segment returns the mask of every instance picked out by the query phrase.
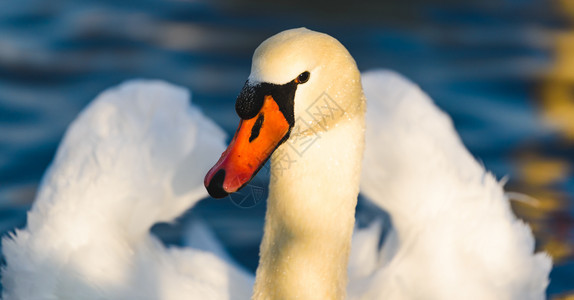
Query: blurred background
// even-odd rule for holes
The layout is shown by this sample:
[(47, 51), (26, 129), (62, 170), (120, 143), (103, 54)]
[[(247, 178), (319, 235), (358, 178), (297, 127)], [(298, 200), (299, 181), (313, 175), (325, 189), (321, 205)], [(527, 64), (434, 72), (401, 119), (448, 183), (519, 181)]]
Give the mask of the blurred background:
[[(146, 0), (2, 0), (0, 4), (0, 235), (25, 225), (26, 215), (44, 171), (50, 162), (66, 127), (84, 106), (104, 89), (130, 78), (159, 78), (192, 89), (192, 101), (231, 135), (239, 121), (232, 106), (249, 73), (252, 51), (266, 38), (285, 29), (303, 26), (332, 35), (346, 45), (361, 69), (388, 68), (396, 70), (416, 82), (451, 116), (466, 146), (498, 178), (508, 177), (507, 190), (532, 197), (537, 201), (511, 203), (516, 213), (531, 224), (537, 238), (537, 249), (550, 252), (555, 264), (547, 294), (554, 299), (565, 299), (574, 292), (574, 101), (574, 0), (441, 0), (363, 1), (361, 6), (351, 6), (349, 1), (321, 1), (283, 0), (270, 3), (260, 0), (200, 0), (167, 2)], [(168, 244), (180, 244), (186, 219), (201, 217), (209, 223), (234, 257), (249, 270), (255, 270), (265, 208), (264, 201), (240, 207), (228, 199), (221, 201), (206, 199), (175, 225), (156, 225), (153, 230)], [(359, 206), (359, 221), (366, 205), (362, 202)]]

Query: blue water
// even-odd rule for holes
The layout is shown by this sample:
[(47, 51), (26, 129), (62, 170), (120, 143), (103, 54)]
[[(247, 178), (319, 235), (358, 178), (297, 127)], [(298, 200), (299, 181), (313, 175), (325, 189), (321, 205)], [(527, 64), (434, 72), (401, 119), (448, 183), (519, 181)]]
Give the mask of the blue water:
[[(233, 102), (249, 73), (251, 55), (256, 46), (267, 37), (284, 29), (303, 26), (330, 34), (346, 45), (362, 70), (384, 67), (396, 70), (415, 81), (434, 98), (438, 105), (450, 114), (470, 151), (499, 177), (510, 176), (509, 186), (518, 191), (525, 190), (516, 156), (524, 149), (546, 156), (558, 157), (571, 167), (574, 153), (542, 119), (537, 90), (543, 76), (553, 62), (551, 31), (568, 26), (556, 9), (544, 1), (524, 0), (455, 2), (446, 0), (424, 1), (376, 1), (361, 8), (347, 7), (345, 1), (332, 1), (310, 5), (302, 1), (281, 1), (271, 4), (256, 0), (207, 2), (202, 0), (165, 2), (147, 0), (111, 1), (8, 0), (0, 3), (0, 234), (25, 225), (26, 214), (42, 175), (51, 160), (66, 127), (83, 107), (102, 90), (130, 78), (158, 78), (188, 87), (193, 91), (193, 101), (231, 135), (238, 121), (233, 109)], [(256, 267), (259, 241), (261, 237), (265, 202), (247, 209), (239, 208), (229, 200), (217, 201), (207, 199), (183, 218), (201, 217), (210, 223), (236, 259), (252, 270)], [(566, 258), (554, 268), (548, 293), (552, 295), (574, 290), (574, 263)], [(153, 230), (168, 243), (180, 243), (182, 225), (158, 225)], [(571, 201), (574, 194), (574, 183), (571, 176), (565, 176), (553, 188)], [(573, 210), (565, 206), (565, 224), (572, 224)], [(574, 241), (572, 230), (568, 229), (564, 240)]]

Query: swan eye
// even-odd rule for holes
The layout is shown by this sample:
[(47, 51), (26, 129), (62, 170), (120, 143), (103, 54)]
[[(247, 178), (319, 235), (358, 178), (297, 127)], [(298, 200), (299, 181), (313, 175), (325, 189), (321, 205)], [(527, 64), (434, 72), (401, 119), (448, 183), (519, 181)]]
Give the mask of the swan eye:
[(304, 83), (308, 81), (310, 77), (310, 73), (307, 71), (306, 71), (302, 73), (295, 79), (295, 83), (300, 84)]

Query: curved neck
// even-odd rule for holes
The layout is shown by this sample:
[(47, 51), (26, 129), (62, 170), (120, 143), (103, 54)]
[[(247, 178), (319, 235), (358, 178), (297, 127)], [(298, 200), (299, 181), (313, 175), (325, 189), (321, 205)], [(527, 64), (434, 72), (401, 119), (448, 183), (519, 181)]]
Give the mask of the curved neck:
[(347, 116), (327, 131), (318, 132), (317, 135), (293, 136), (273, 154), (270, 189), (259, 268), (257, 270), (253, 299), (344, 299), (347, 280), (347, 264), (354, 224), (354, 216), (359, 188), (360, 168), (364, 144), (364, 111), (362, 107), (350, 117)]

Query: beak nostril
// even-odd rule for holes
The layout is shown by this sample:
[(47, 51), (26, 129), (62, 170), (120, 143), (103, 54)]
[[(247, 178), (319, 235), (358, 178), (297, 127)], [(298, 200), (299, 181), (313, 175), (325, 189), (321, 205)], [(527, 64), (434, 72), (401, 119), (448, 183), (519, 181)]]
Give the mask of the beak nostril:
[(263, 124), (264, 118), (264, 114), (262, 113), (260, 113), (258, 118), (253, 126), (250, 137), (249, 138), (249, 142), (251, 142), (259, 136), (261, 128)]
[(210, 196), (214, 198), (222, 198), (226, 197), (229, 193), (228, 193), (223, 189), (223, 185), (225, 178), (226, 173), (224, 169), (219, 169), (212, 178), (207, 187), (207, 190)]

